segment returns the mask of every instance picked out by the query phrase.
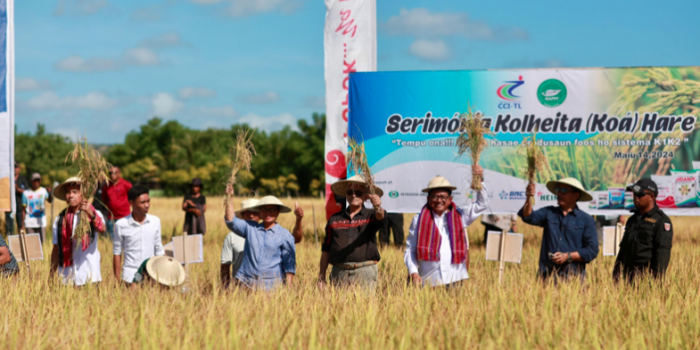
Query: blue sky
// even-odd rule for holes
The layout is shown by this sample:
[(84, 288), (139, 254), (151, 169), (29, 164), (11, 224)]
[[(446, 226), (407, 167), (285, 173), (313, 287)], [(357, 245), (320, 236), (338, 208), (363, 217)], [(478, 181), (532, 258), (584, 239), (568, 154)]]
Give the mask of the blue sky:
[[(226, 127), (243, 121), (264, 130), (276, 130), (299, 119), (308, 119), (314, 111), (324, 112), (323, 30), (325, 15), (324, 1), (284, 0), (169, 0), (161, 1), (99, 0), (15, 1), (16, 53), (16, 121), (18, 132), (35, 131), (37, 123), (44, 123), (49, 131), (73, 137), (84, 134), (93, 143), (117, 143), (153, 116), (177, 120), (191, 128)], [(378, 44), (378, 70), (420, 70), (571, 67), (671, 66), (700, 65), (700, 26), (696, 25), (700, 1), (589, 1), (585, 2), (517, 1), (411, 1), (377, 0)]]

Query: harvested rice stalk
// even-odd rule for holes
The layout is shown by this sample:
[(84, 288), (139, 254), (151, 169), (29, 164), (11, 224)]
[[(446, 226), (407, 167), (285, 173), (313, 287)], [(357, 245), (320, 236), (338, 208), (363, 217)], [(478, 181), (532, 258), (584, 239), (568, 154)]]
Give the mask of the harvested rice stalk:
[[(107, 178), (110, 166), (97, 150), (88, 147), (87, 139), (84, 136), (82, 139), (78, 139), (73, 150), (66, 156), (66, 163), (70, 160), (74, 166), (77, 166), (78, 170), (77, 177), (81, 179), (81, 184), (80, 188), (83, 199), (89, 200), (97, 188), (100, 178)], [(78, 225), (74, 230), (72, 238), (81, 241), (91, 234), (90, 219), (84, 211), (81, 210)]]
[[(527, 160), (527, 164), (526, 177), (530, 184), (534, 184), (536, 181), (538, 173), (545, 172), (549, 173), (551, 170), (548, 163), (547, 158), (541, 147), (538, 146), (536, 142), (536, 129), (531, 135), (529, 139), (526, 137), (521, 147), (523, 147), (525, 151)], [(534, 203), (534, 197), (533, 199), (533, 205)]]
[[(461, 122), (460, 133), (456, 143), (458, 148), (458, 157), (462, 157), (467, 152), (472, 160), (472, 170), (478, 163), (482, 152), (487, 146), (487, 140), (485, 136), (489, 135), (493, 136), (494, 134), (490, 129), (484, 126), (481, 113), (474, 113), (470, 105), (468, 105), (467, 112), (462, 114), (460, 117)], [(471, 188), (478, 191), (482, 188), (480, 179), (472, 175), (472, 181)]]
[[(347, 162), (348, 168), (358, 175), (362, 177), (366, 183), (370, 194), (375, 195), (375, 186), (373, 176), (367, 160), (365, 149), (364, 142), (359, 143), (352, 137), (349, 141), (349, 147), (350, 149), (347, 155)], [(375, 206), (375, 210), (380, 210), (381, 208)]]
[[(243, 169), (247, 171), (250, 171), (251, 162), (256, 153), (254, 146), (252, 142), (252, 137), (255, 131), (248, 129), (238, 130), (235, 145), (229, 150), (229, 157), (231, 168), (230, 177), (226, 183), (232, 186), (236, 183), (236, 177), (238, 172)], [(225, 207), (229, 203), (230, 195), (227, 194), (224, 203)]]

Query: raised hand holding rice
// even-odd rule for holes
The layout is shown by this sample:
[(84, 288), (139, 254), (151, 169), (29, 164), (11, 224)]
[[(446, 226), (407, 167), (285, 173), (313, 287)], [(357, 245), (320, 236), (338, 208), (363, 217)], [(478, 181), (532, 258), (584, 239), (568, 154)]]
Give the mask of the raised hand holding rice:
[(458, 148), (458, 157), (462, 157), (467, 152), (472, 160), (472, 179), (471, 188), (478, 191), (482, 188), (481, 182), (482, 180), (480, 176), (476, 176), (475, 171), (479, 161), (481, 154), (488, 144), (485, 136), (489, 135), (493, 136), (494, 134), (488, 127), (484, 126), (483, 115), (480, 113), (473, 113), (471, 106), (468, 106), (467, 112), (462, 114), (460, 117), (461, 122), (460, 133), (456, 143)]

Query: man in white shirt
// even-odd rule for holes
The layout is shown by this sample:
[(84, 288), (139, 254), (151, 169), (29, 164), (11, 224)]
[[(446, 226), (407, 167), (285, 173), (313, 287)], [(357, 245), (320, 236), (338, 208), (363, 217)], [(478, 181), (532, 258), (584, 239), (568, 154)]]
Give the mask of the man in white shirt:
[[(452, 191), (456, 189), (443, 176), (436, 176), (422, 192), (428, 193), (427, 203), (418, 215), (414, 216), (409, 231), (404, 258), (412, 283), (416, 285), (426, 284), (430, 286), (451, 285), (468, 278), (469, 252), (469, 245), (466, 228), (488, 209), (488, 195), (482, 183), (482, 188), (477, 194), (477, 201), (461, 208), (452, 203)], [(477, 164), (474, 168), (474, 176), (483, 177), (483, 169)]]
[[(129, 284), (133, 282), (135, 274), (143, 262), (151, 257), (164, 255), (164, 250), (161, 238), (161, 223), (158, 217), (148, 214), (150, 207), (149, 189), (142, 185), (136, 185), (128, 190), (127, 195), (132, 210), (131, 214), (116, 221), (114, 226), (113, 265), (115, 277), (124, 281)], [(122, 267), (122, 253), (124, 257)]]
[[(95, 210), (81, 194), (81, 179), (77, 177), (71, 177), (54, 189), (54, 195), (57, 199), (66, 201), (67, 207), (58, 215), (53, 224), (53, 248), (51, 256), (51, 279), (56, 271), (63, 284), (68, 285), (81, 286), (87, 283), (96, 283), (101, 281), (100, 262), (100, 254), (97, 248), (97, 234), (105, 232), (106, 228), (104, 218), (101, 213)], [(89, 221), (91, 232), (83, 237), (73, 237), (74, 232), (79, 223), (81, 212), (85, 212)]]

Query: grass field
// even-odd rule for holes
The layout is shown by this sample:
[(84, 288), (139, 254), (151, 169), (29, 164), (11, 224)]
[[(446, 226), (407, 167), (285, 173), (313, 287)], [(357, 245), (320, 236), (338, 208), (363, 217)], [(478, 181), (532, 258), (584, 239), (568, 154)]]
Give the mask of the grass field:
[[(46, 260), (31, 262), (31, 275), (23, 267), (19, 278), (0, 281), (0, 344), (7, 349), (114, 349), (118, 348), (209, 349), (267, 348), (456, 349), (479, 347), (489, 349), (575, 348), (638, 349), (648, 348), (699, 349), (700, 344), (700, 222), (695, 218), (674, 218), (675, 232), (673, 252), (667, 279), (663, 286), (649, 280), (636, 288), (614, 285), (611, 280), (613, 258), (600, 256), (588, 266), (588, 277), (584, 286), (576, 282), (555, 286), (538, 284), (535, 279), (541, 232), (532, 226), (520, 225), (526, 236), (522, 264), (507, 264), (502, 287), (498, 283), (497, 262), (484, 260), (484, 247), (474, 243), (481, 242), (482, 226), (476, 222), (468, 230), (472, 242), (470, 279), (461, 290), (407, 288), (403, 251), (388, 247), (381, 252), (379, 293), (373, 298), (353, 290), (328, 290), (321, 293), (316, 287), (320, 252), (313, 235), (312, 202), (315, 207), (320, 241), (325, 223), (322, 199), (299, 199), (305, 211), (305, 239), (297, 247), (297, 274), (294, 287), (271, 293), (221, 292), (218, 275), (221, 244), (226, 234), (220, 198), (209, 198), (207, 217), (208, 232), (204, 240), (205, 263), (191, 265), (187, 293), (149, 289), (131, 291), (123, 289), (112, 276), (111, 242), (100, 239), (103, 281), (98, 288), (76, 289), (49, 283), (49, 243), (44, 246)], [(181, 199), (153, 198), (151, 213), (162, 218), (165, 244), (182, 228)], [(280, 216), (280, 223), (291, 229), (293, 213)], [(293, 207), (294, 200), (282, 200)], [(406, 229), (411, 220), (407, 214)]]

